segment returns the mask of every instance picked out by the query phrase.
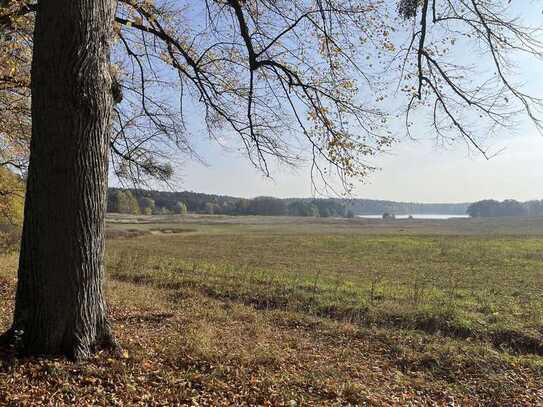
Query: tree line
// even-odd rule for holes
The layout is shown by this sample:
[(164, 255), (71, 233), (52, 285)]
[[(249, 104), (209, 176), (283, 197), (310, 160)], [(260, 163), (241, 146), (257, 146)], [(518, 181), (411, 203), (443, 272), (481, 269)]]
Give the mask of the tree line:
[(525, 202), (520, 202), (512, 199), (501, 201), (489, 199), (487, 200), (483, 200), (473, 203), (468, 207), (467, 212), (471, 217), (493, 217), (516, 216), (539, 216), (543, 215), (543, 200), (533, 200)]
[(353, 217), (354, 213), (348, 208), (347, 204), (337, 199), (282, 199), (263, 196), (249, 199), (184, 191), (183, 192), (147, 191), (132, 189), (110, 188), (108, 192), (108, 212), (115, 213), (140, 214), (184, 214), (188, 212), (206, 214), (241, 215), (288, 216), (337, 217)]
[(297, 216), (306, 217), (344, 217), (348, 218), (360, 215), (380, 215), (384, 213), (407, 214), (465, 214), (469, 203), (441, 204), (432, 204), (397, 202), (381, 200), (327, 198), (329, 199), (307, 198), (288, 198), (282, 199), (264, 196), (250, 199), (221, 195), (207, 194), (188, 191), (176, 192), (114, 188), (110, 188), (108, 195), (108, 212), (134, 214), (183, 214), (187, 212), (206, 214), (241, 215)]

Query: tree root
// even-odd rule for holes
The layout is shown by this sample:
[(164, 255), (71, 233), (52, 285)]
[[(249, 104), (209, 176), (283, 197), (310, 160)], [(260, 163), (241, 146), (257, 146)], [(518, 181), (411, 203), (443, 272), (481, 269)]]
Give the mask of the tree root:
[(112, 331), (110, 324), (106, 321), (97, 336), (96, 342), (90, 346), (82, 346), (82, 344), (76, 345), (70, 355), (67, 355), (76, 362), (82, 361), (89, 358), (91, 355), (100, 351), (105, 351), (110, 352), (116, 357), (121, 357), (123, 354), (123, 349), (115, 338)]
[(117, 356), (122, 356), (123, 350), (121, 346), (114, 336), (112, 331), (108, 323), (107, 327), (101, 337), (101, 339), (96, 345), (97, 350), (106, 350), (110, 351)]
[(15, 332), (13, 328), (11, 328), (1, 335), (0, 336), (0, 348), (4, 348), (12, 346), (15, 344)]
[[(84, 340), (76, 340), (70, 344), (67, 343), (59, 349), (58, 356), (62, 355), (76, 362), (81, 362), (90, 357), (94, 354), (100, 351), (105, 351), (109, 352), (116, 357), (122, 357), (123, 353), (122, 348), (114, 336), (109, 322), (105, 322), (100, 330), (94, 343), (90, 343)], [(18, 331), (12, 327), (0, 335), (0, 349), (15, 350), (16, 354), (23, 357), (38, 354), (30, 349), (26, 349), (22, 341), (22, 338), (17, 335)], [(48, 356), (48, 353), (43, 354)]]

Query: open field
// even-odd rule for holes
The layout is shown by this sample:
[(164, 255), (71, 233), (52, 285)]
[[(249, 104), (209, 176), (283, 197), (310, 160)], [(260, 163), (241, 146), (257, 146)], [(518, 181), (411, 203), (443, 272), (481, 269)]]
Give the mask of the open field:
[[(543, 405), (543, 219), (382, 220), (204, 216), (115, 216), (109, 216), (107, 255), (108, 294), (115, 330), (126, 352), (120, 359), (103, 354), (84, 364), (74, 365), (65, 361), (17, 360), (9, 353), (0, 358), (0, 403), (24, 403), (39, 396), (47, 403), (148, 404), (318, 405), (410, 405), (422, 404), (453, 405)], [(6, 328), (12, 307), (16, 253), (0, 257), (0, 328)]]
[(268, 230), (283, 234), (288, 233), (327, 233), (370, 234), (388, 234), (473, 235), (532, 235), (543, 236), (543, 217), (530, 218), (525, 217), (481, 218), (476, 219), (462, 218), (439, 220), (417, 219), (401, 219), (386, 221), (378, 219), (356, 218), (352, 219), (342, 218), (285, 217), (263, 216), (188, 215), (183, 217), (172, 215), (136, 216), (132, 215), (108, 214), (108, 230), (142, 230), (147, 231), (155, 229), (180, 228), (191, 228), (203, 233), (230, 233), (237, 230), (241, 233), (251, 231), (264, 233)]

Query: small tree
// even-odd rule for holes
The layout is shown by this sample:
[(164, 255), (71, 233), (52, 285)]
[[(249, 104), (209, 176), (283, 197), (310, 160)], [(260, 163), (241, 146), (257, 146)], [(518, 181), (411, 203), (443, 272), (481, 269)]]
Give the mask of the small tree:
[(172, 213), (171, 210), (170, 210), (166, 207), (162, 207), (158, 209), (158, 213), (162, 215), (170, 215)]
[(175, 213), (181, 215), (186, 215), (188, 211), (187, 206), (184, 202), (180, 201), (176, 203), (175, 208)]
[(117, 190), (113, 199), (112, 212), (116, 212), (126, 214), (132, 214), (136, 215), (141, 213), (140, 206), (137, 200), (131, 191), (127, 190)]
[(131, 213), (130, 202), (130, 200), (127, 194), (127, 191), (119, 190), (115, 193), (113, 208), (113, 212), (116, 212), (126, 214)]
[(135, 215), (137, 215), (141, 213), (140, 207), (138, 201), (134, 195), (131, 191), (127, 191), (125, 192), (128, 204), (128, 211), (127, 213)]
[(139, 200), (139, 205), (141, 210), (143, 214), (148, 215), (154, 214), (153, 213), (155, 209), (155, 202), (152, 198), (146, 197), (144, 197)]

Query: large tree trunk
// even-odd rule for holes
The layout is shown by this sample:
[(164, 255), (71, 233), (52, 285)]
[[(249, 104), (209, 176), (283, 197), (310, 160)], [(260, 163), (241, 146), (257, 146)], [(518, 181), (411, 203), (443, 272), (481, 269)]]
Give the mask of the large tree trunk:
[(111, 79), (108, 66), (115, 2), (111, 0), (40, 0), (36, 19), (32, 73), (32, 135), (24, 222), (19, 267), (15, 315), (9, 338), (17, 343), (24, 354), (39, 355), (64, 355), (75, 358), (87, 357), (100, 344), (113, 343), (107, 317), (102, 285), (104, 264), (104, 236), (107, 182), (107, 160), (112, 110)]

